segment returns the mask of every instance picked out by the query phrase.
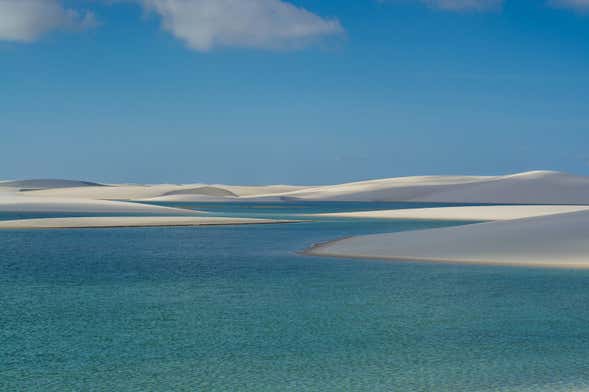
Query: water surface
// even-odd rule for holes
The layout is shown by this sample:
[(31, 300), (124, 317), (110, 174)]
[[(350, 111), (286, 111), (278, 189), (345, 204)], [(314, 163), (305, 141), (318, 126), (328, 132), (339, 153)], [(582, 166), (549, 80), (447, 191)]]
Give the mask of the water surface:
[[(313, 243), (350, 235), (418, 229), (457, 223), (334, 219), (299, 224), (237, 227), (45, 230), (0, 231), (0, 391), (165, 391), (470, 391), (581, 391), (589, 389), (589, 272), (542, 269), (334, 259), (303, 256), (295, 253)], [(340, 205), (279, 208), (272, 207), (252, 214), (269, 216), (332, 211)], [(217, 204), (215, 214), (249, 214), (252, 206), (229, 206), (227, 211)]]

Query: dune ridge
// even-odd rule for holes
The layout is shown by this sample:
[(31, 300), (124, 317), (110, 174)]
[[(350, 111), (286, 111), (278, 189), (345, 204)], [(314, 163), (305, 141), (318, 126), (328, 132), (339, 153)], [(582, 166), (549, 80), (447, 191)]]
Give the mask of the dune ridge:
[(405, 177), (366, 181), (337, 185), (313, 187), (291, 192), (268, 195), (258, 195), (258, 197), (270, 197), (274, 200), (325, 201), (407, 202), (471, 203), (522, 204), (589, 204), (589, 177), (577, 176), (551, 171), (534, 171), (503, 176), (447, 176)]
[[(84, 182), (79, 186), (69, 187), (76, 181), (55, 183), (53, 187), (46, 187), (26, 192), (38, 197), (100, 199), (107, 200), (160, 201), (278, 201), (347, 201), (370, 202), (430, 202), (449, 203), (544, 204), (589, 205), (589, 177), (578, 176), (552, 171), (534, 171), (500, 176), (422, 176), (390, 178), (321, 186), (290, 186), (286, 185), (250, 186), (191, 184), (130, 185), (122, 184), (111, 184), (105, 185)], [(52, 185), (38, 180), (31, 183), (26, 180), (0, 183), (0, 193), (17, 185)]]

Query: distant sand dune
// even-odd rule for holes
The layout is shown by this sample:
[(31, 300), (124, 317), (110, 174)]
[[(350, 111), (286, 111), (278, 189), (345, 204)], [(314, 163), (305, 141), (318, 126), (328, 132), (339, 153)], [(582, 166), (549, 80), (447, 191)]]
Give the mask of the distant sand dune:
[(70, 198), (82, 198), (108, 200), (165, 201), (223, 201), (239, 199), (245, 201), (312, 201), (415, 202), (480, 203), (522, 204), (550, 204), (589, 205), (589, 177), (575, 176), (557, 172), (543, 171), (535, 171), (513, 175), (499, 176), (429, 176), (393, 178), (363, 181), (336, 185), (316, 186), (309, 187), (280, 185), (268, 186), (247, 186), (194, 184), (178, 185), (171, 184), (151, 185), (118, 185), (100, 186), (85, 182), (60, 182), (56, 180), (30, 180), (5, 182), (0, 184), (0, 192), (15, 185), (27, 185), (29, 189), (44, 188), (27, 192), (39, 197)]
[(210, 186), (201, 186), (201, 187), (177, 190), (167, 192), (157, 197), (143, 199), (139, 199), (139, 201), (166, 202), (192, 202), (215, 201), (224, 201), (228, 199), (235, 199), (239, 197), (236, 194), (223, 188)]
[(160, 196), (188, 195), (199, 195), (221, 197), (237, 197), (238, 195), (228, 190), (219, 187), (207, 186), (203, 186), (201, 187), (178, 190), (167, 192)]
[(256, 198), (270, 198), (287, 200), (330, 201), (404, 201), (411, 200), (419, 196), (426, 196), (447, 187), (456, 187), (463, 184), (476, 183), (496, 178), (494, 177), (452, 176), (426, 176), (424, 177), (406, 177), (372, 180), (335, 185), (310, 187), (300, 190), (268, 195), (257, 195)]
[(449, 189), (413, 199), (419, 201), (467, 203), (517, 203), (540, 204), (589, 204), (589, 177), (575, 176), (557, 172), (539, 171), (506, 176), (496, 180), (471, 185), (467, 187)]
[[(193, 198), (197, 201), (208, 198), (221, 201), (226, 198), (276, 193), (291, 191), (301, 187), (279, 186), (236, 186), (191, 184), (179, 185), (169, 184), (145, 185), (109, 184), (109, 186), (89, 186), (69, 188), (62, 188), (44, 189), (27, 192), (37, 197), (66, 198), (81, 198), (107, 200), (159, 201), (189, 201)], [(0, 194), (4, 188), (0, 187)], [(9, 189), (7, 185), (4, 189)]]
[(515, 175), (488, 177), (458, 176), (440, 176), (396, 178), (359, 182), (339, 185), (314, 187), (296, 191), (270, 195), (260, 195), (252, 199), (270, 197), (275, 200), (324, 201), (411, 202), (483, 203), (524, 204), (589, 204), (589, 177), (575, 176), (557, 172), (543, 171), (535, 171)]
[(193, 184), (184, 186), (164, 184), (159, 185), (116, 185), (96, 187), (84, 187), (61, 189), (49, 189), (27, 192), (27, 194), (37, 197), (60, 198), (92, 199), (101, 200), (126, 200), (147, 199), (160, 196), (164, 194), (172, 191), (193, 188), (201, 185)]

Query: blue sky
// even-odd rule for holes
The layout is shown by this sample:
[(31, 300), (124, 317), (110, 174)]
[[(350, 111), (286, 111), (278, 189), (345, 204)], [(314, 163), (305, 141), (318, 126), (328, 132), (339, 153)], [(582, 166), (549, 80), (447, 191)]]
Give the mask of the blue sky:
[(154, 182), (285, 183), (316, 184), (405, 175), (442, 174), (498, 174), (537, 169), (551, 169), (589, 175), (589, 0), (534, 1), (510, 0), (354, 0), (344, 1), (218, 0), (122, 0), (116, 1), (0, 0), (0, 178), (69, 178), (116, 182)]

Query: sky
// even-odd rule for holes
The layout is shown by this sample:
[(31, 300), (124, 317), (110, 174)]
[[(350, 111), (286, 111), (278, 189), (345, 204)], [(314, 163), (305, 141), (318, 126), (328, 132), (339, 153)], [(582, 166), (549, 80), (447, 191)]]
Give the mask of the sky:
[(449, 174), (495, 175), (542, 169), (589, 175), (589, 0), (213, 0), (0, 0), (0, 179), (53, 178), (144, 183), (325, 184), (384, 177)]

